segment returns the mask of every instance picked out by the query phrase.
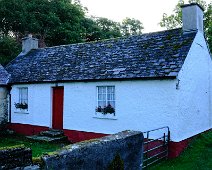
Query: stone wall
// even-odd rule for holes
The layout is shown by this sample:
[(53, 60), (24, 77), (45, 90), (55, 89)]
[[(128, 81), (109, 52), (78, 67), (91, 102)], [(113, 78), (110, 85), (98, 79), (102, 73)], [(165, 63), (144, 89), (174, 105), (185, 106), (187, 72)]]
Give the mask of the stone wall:
[(141, 132), (133, 131), (125, 131), (116, 134), (97, 139), (93, 140), (86, 141), (70, 145), (57, 152), (42, 157), (44, 164), (44, 169), (55, 169), (66, 170), (64, 169), (81, 170), (85, 169), (87, 170), (100, 169), (104, 170), (105, 169), (123, 169), (138, 170), (142, 169), (142, 164), (143, 142), (143, 135)]
[(2, 123), (3, 125), (6, 121), (7, 123), (8, 117), (8, 101), (7, 97), (8, 95), (8, 91), (6, 87), (1, 87), (0, 85), (0, 128)]
[(23, 147), (24, 146), (15, 146), (17, 147), (4, 148), (0, 149), (0, 168), (1, 170), (5, 170), (14, 168), (19, 167), (30, 165), (32, 164), (32, 153), (31, 149)]

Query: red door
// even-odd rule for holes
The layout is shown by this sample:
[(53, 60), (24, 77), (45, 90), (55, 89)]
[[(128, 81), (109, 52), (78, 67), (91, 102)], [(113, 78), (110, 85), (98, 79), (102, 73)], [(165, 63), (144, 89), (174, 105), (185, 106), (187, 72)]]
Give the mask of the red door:
[(53, 90), (53, 97), (52, 108), (53, 112), (52, 115), (52, 128), (55, 129), (63, 129), (63, 104), (64, 88), (62, 87), (54, 87)]

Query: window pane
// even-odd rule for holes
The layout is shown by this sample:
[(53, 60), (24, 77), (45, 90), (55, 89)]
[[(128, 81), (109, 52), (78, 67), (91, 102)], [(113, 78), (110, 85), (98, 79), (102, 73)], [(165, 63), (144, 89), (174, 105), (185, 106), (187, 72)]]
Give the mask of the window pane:
[(19, 103), (21, 103), (21, 97), (22, 99), (21, 94), (22, 89), (20, 87), (19, 90)]
[(106, 94), (103, 94), (103, 99), (102, 100), (106, 101)]
[(108, 106), (110, 104), (114, 109), (115, 107), (115, 101), (108, 101)]
[(98, 94), (101, 94), (102, 92), (102, 87), (98, 87)]
[(98, 96), (98, 100), (105, 101), (106, 101), (106, 94), (99, 94)]
[(27, 89), (22, 89), (22, 99), (26, 100), (27, 98), (28, 93), (27, 95)]
[(112, 94), (108, 94), (107, 96), (107, 100), (114, 100), (114, 96), (113, 98), (114, 95)]
[(107, 88), (107, 93), (111, 93), (111, 87), (109, 85)]
[(112, 94), (111, 96), (111, 100), (115, 100), (115, 94)]
[(26, 104), (29, 102), (26, 100), (22, 100), (22, 102), (20, 103)]
[(98, 94), (98, 100), (102, 100), (102, 94)]
[(19, 103), (26, 103), (27, 105), (28, 101), (28, 88), (19, 88)]
[(106, 93), (106, 87), (98, 87), (98, 94)]
[(106, 93), (106, 87), (103, 87), (102, 90), (103, 90), (102, 93)]
[(108, 93), (114, 93), (114, 87), (112, 86), (108, 86), (107, 91), (108, 89)]
[(98, 106), (101, 106), (102, 108), (106, 106), (106, 101), (99, 101), (98, 104)]
[(114, 100), (115, 99), (115, 95), (114, 91), (115, 93), (114, 87), (110, 86), (109, 86), (107, 90), (108, 94), (107, 92), (108, 96), (107, 94), (108, 100)]

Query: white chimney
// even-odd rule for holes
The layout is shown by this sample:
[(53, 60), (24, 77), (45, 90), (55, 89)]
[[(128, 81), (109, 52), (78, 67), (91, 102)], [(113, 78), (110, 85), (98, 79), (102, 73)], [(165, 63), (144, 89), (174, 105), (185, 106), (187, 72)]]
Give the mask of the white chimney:
[(182, 8), (182, 14), (183, 30), (184, 32), (188, 32), (195, 31), (200, 30), (198, 31), (204, 32), (203, 22), (203, 18), (204, 14), (203, 15), (204, 10), (199, 4), (195, 3), (190, 3), (192, 4), (186, 4), (181, 6)]
[(31, 34), (29, 34), (28, 37), (26, 37), (22, 39), (22, 52), (23, 54), (27, 54), (31, 49), (37, 49), (38, 47), (38, 39), (34, 38), (33, 39)]

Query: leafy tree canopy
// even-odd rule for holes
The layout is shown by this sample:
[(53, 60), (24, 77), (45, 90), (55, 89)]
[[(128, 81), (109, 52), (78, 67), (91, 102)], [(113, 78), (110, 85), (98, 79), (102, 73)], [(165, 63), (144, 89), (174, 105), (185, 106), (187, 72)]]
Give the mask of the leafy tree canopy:
[(15, 57), (20, 53), (21, 49), (21, 45), (15, 41), (15, 39), (8, 36), (1, 36), (0, 39), (0, 63), (4, 66)]
[(121, 37), (120, 25), (119, 23), (106, 18), (98, 17), (100, 18), (95, 18), (95, 21), (97, 25), (100, 29), (101, 31), (101, 35), (100, 39), (105, 39), (112, 38)]
[(102, 39), (106, 39), (119, 37), (124, 36), (137, 35), (142, 33), (143, 27), (142, 23), (140, 21), (133, 18), (125, 18), (121, 23), (113, 21), (109, 19), (100, 17), (94, 17), (90, 18), (86, 18), (85, 23), (84, 21), (84, 26), (86, 29), (86, 35), (87, 41), (92, 41)]
[(9, 35), (11, 31), (18, 41), (26, 34), (31, 33), (35, 35), (40, 39), (44, 41), (49, 45), (54, 45), (72, 43), (81, 41), (81, 33), (83, 32), (83, 28), (81, 27), (81, 23), (84, 18), (84, 11), (82, 7), (77, 3), (73, 3), (69, 0), (8, 0), (0, 0), (0, 28), (1, 32), (5, 35)]
[(122, 33), (124, 36), (135, 35), (141, 34), (144, 27), (143, 26), (143, 25), (140, 21), (133, 18), (125, 18), (122, 22), (121, 29)]
[(122, 36), (120, 30), (119, 23), (108, 19), (106, 18), (96, 17), (92, 17), (90, 18), (85, 18), (83, 25), (85, 29), (85, 41), (97, 41), (102, 39), (106, 39), (120, 37)]
[[(176, 6), (174, 10), (173, 9), (173, 14), (169, 15), (168, 16), (165, 12), (163, 15), (163, 17), (160, 23), (159, 23), (161, 27), (164, 27), (168, 29), (172, 29), (174, 28), (181, 27), (182, 25), (182, 14), (181, 5), (185, 4), (185, 1), (183, 0), (179, 0), (179, 1)], [(209, 45), (210, 50), (212, 51), (212, 3), (208, 4), (203, 0), (189, 0), (189, 4), (190, 3), (194, 2), (199, 4), (205, 9), (204, 14), (204, 26), (205, 32)]]

